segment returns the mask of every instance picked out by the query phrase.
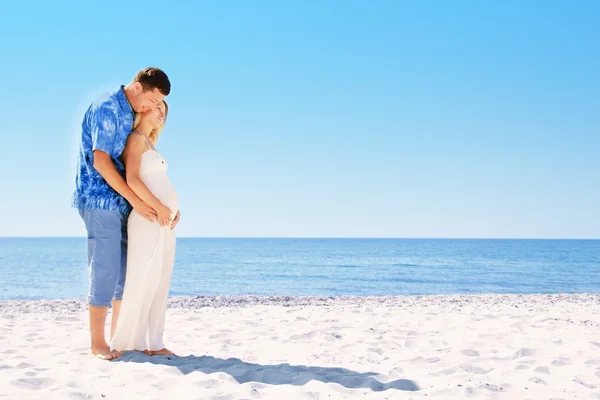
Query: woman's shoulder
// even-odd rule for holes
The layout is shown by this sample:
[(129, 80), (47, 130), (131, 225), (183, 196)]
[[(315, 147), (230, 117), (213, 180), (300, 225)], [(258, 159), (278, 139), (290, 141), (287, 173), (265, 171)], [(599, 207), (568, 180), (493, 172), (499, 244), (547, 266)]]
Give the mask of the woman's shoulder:
[(129, 133), (128, 137), (138, 137), (142, 138), (143, 134), (139, 131), (136, 128)]
[(129, 141), (135, 142), (139, 142), (140, 141), (145, 142), (145, 140), (144, 135), (140, 132), (136, 130), (134, 130), (130, 132), (127, 139), (129, 143)]
[(129, 134), (127, 138), (126, 147), (127, 148), (142, 148), (146, 146), (146, 142), (144, 136), (141, 132), (134, 130), (129, 133)]

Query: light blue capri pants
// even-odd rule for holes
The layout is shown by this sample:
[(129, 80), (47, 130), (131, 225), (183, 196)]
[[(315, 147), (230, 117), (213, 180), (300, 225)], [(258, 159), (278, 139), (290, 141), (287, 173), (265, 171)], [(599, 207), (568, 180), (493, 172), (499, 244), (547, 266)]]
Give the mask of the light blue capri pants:
[(101, 209), (78, 209), (85, 224), (88, 236), (87, 247), (90, 284), (88, 298), (88, 305), (100, 307), (110, 307), (112, 300), (122, 300), (126, 273), (127, 253), (127, 224), (128, 216), (118, 211)]

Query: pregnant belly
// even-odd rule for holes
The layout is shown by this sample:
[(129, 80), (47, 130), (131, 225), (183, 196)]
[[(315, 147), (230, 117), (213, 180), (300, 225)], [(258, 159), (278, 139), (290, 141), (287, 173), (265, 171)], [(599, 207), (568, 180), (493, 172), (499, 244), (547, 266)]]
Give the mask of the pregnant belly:
[(142, 177), (144, 182), (153, 195), (166, 206), (170, 208), (173, 213), (173, 218), (179, 209), (179, 201), (177, 193), (174, 187), (166, 174), (167, 173), (153, 173)]

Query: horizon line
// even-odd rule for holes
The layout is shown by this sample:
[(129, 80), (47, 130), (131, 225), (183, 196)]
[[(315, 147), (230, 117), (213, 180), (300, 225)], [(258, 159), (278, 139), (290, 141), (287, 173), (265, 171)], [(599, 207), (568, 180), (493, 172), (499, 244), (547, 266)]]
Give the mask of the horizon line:
[[(318, 236), (177, 236), (177, 239), (319, 239), (321, 240), (326, 239), (337, 240), (341, 239), (348, 240), (600, 240), (600, 237), (364, 237), (350, 236), (346, 237), (340, 236), (339, 237), (333, 236), (324, 237)], [(86, 239), (86, 235), (74, 236), (38, 236), (34, 235), (30, 236), (21, 235), (13, 236), (6, 236), (0, 235), (0, 239)]]

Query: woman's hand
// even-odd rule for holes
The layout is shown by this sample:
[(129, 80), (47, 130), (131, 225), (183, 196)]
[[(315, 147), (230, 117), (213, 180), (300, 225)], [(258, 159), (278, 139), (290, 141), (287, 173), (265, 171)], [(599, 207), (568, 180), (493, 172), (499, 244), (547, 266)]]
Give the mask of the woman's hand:
[(179, 221), (180, 219), (180, 211), (178, 210), (176, 215), (172, 223), (171, 224), (171, 230), (173, 230)]
[(158, 220), (161, 226), (167, 226), (171, 224), (171, 218), (172, 212), (168, 207), (163, 204), (162, 203), (158, 210), (156, 210), (157, 212)]

